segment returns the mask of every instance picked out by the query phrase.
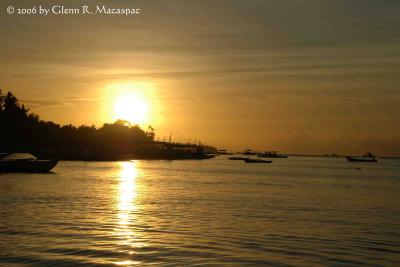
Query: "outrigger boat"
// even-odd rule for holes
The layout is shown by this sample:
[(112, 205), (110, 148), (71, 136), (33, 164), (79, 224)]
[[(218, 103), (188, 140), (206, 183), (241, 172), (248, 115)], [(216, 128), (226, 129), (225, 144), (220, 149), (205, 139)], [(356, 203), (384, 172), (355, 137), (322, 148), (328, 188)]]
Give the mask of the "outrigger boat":
[(32, 155), (27, 153), (12, 153), (10, 154), (4, 153), (0, 155), (0, 172), (24, 173), (44, 173), (48, 172), (55, 167), (58, 162), (57, 160), (44, 160), (38, 159)]
[(366, 153), (364, 156), (360, 156), (356, 157), (352, 156), (346, 156), (347, 160), (350, 162), (377, 162), (376, 156), (370, 153)]

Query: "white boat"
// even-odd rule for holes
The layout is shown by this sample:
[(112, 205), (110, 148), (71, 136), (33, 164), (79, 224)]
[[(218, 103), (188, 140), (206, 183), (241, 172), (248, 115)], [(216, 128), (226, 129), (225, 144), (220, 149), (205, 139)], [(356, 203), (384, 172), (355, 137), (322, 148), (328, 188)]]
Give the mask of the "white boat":
[(4, 153), (0, 155), (0, 172), (27, 173), (43, 173), (48, 172), (55, 167), (58, 162), (57, 160), (44, 160), (38, 159), (32, 155), (27, 153), (16, 153), (6, 154)]

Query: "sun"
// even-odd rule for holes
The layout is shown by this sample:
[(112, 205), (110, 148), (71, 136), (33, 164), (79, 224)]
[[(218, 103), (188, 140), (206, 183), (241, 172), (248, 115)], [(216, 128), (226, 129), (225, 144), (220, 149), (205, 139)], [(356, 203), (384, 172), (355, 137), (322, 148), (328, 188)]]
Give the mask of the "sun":
[(103, 113), (103, 120), (110, 122), (114, 122), (117, 120), (124, 120), (129, 122), (130, 124), (144, 126), (152, 121), (153, 109), (156, 105), (154, 103), (154, 86), (151, 84), (143, 82), (119, 82), (110, 84), (104, 88), (103, 93), (104, 104)]
[(114, 121), (120, 119), (125, 120), (133, 124), (142, 124), (148, 121), (149, 104), (144, 98), (143, 96), (134, 92), (128, 92), (117, 96), (115, 100), (113, 105), (112, 116)]

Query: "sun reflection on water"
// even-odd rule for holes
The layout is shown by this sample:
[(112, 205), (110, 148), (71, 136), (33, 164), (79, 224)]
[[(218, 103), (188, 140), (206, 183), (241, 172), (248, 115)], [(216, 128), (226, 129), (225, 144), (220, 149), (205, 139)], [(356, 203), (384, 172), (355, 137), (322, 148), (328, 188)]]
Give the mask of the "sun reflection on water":
[[(116, 208), (118, 213), (117, 216), (118, 224), (115, 230), (119, 241), (119, 245), (123, 246), (134, 247), (140, 246), (138, 233), (135, 232), (134, 226), (136, 218), (136, 213), (138, 209), (136, 203), (138, 195), (137, 188), (137, 179), (139, 175), (139, 171), (135, 162), (120, 162), (119, 165), (120, 169), (119, 174), (119, 183), (116, 197), (117, 203)], [(128, 260), (128, 261), (113, 262), (117, 265), (128, 266), (140, 263), (138, 262)]]
[[(119, 215), (123, 215), (124, 218), (137, 208), (134, 203), (135, 199), (136, 201), (137, 195), (136, 180), (138, 176), (138, 171), (136, 167), (135, 162), (121, 162), (120, 165), (121, 170), (119, 175), (120, 179), (119, 188), (118, 195), (119, 193), (119, 201), (118, 203)], [(123, 221), (124, 225), (128, 222)]]

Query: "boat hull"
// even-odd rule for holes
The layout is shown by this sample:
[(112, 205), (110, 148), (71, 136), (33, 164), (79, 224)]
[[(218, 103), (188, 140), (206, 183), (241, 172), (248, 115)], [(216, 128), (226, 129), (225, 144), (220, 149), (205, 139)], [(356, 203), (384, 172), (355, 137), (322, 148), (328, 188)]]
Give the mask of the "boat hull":
[(5, 173), (44, 173), (48, 172), (55, 167), (58, 162), (57, 160), (2, 160), (4, 161), (0, 161), (0, 172)]
[(346, 157), (349, 162), (375, 162), (376, 164), (377, 160), (376, 158), (370, 158), (354, 157), (350, 157), (348, 156)]
[(258, 154), (257, 157), (264, 158), (288, 158), (288, 156), (284, 155), (270, 155)]
[(272, 163), (272, 161), (270, 160), (252, 159), (245, 159), (243, 160), (247, 163)]

